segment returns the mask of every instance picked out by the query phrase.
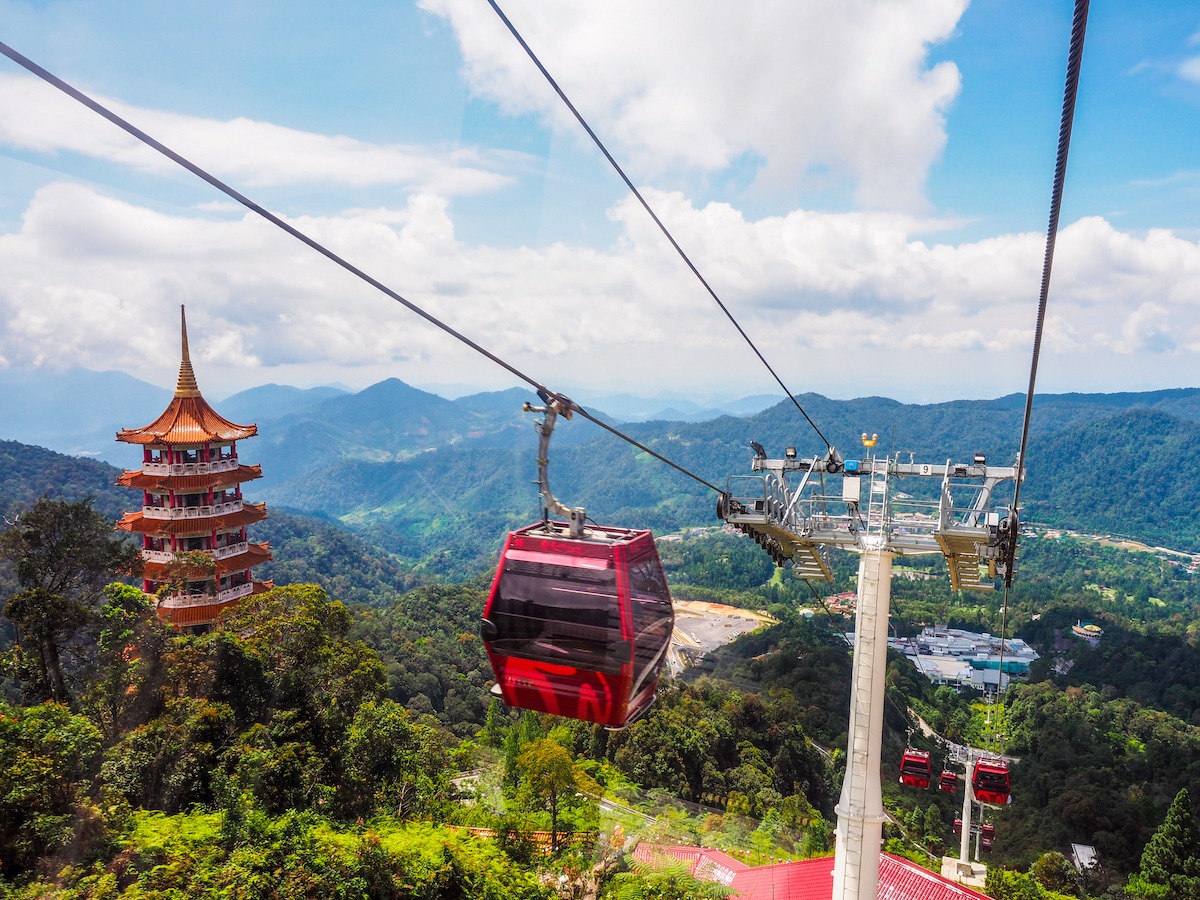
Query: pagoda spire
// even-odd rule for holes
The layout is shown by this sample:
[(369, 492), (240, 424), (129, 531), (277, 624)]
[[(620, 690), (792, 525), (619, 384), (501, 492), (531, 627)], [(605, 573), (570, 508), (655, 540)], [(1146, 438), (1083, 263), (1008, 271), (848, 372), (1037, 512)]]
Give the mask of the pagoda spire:
[(188, 343), (185, 306), (181, 304), (181, 361), (177, 385), (174, 396), (178, 398), (197, 397), (202, 396), (191, 364)]

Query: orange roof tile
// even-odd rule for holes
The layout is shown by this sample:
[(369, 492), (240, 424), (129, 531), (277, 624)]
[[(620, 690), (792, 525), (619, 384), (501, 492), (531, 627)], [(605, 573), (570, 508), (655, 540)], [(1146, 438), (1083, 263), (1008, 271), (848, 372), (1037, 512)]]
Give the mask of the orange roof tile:
[[(172, 605), (173, 598), (169, 596), (158, 601), (157, 608), (158, 615), (169, 623), (177, 627), (190, 627), (209, 624), (216, 620), (222, 611), (246, 599), (245, 597), (223, 602), (219, 601), (214, 597), (212, 603), (193, 604), (193, 597), (182, 601), (188, 605)], [(249, 596), (257, 595), (270, 590), (275, 586), (272, 580), (261, 582), (253, 581), (253, 591)]]
[[(238, 555), (217, 560), (213, 574), (218, 577), (234, 572), (243, 571), (265, 562), (270, 561), (273, 557), (269, 547), (269, 542), (249, 543), (246, 550)], [(153, 581), (158, 581), (160, 576), (167, 572), (171, 564), (151, 561), (147, 560), (144, 564), (143, 574), (146, 579)]]
[(232, 423), (222, 417), (199, 395), (183, 397), (177, 395), (157, 420), (141, 428), (123, 429), (116, 434), (116, 440), (136, 444), (169, 444), (174, 445), (203, 444), (215, 441), (230, 441), (248, 438), (257, 433), (257, 425), (242, 426)]
[(242, 510), (215, 516), (168, 519), (148, 518), (144, 516), (141, 510), (126, 512), (116, 524), (116, 528), (140, 534), (185, 535), (202, 535), (247, 525), (263, 520), (268, 516), (265, 503), (245, 503)]
[(174, 491), (180, 493), (191, 493), (209, 488), (245, 482), (262, 477), (261, 465), (239, 465), (236, 469), (223, 472), (193, 475), (166, 475), (148, 474), (141, 470), (124, 471), (116, 480), (116, 485), (155, 492)]

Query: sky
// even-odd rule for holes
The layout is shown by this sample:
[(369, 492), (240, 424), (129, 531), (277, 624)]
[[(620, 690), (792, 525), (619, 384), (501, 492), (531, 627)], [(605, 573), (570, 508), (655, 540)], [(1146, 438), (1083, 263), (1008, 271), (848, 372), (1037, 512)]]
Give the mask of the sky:
[[(773, 0), (502, 0), (499, 4), (790, 391), (840, 398), (879, 395), (910, 402), (996, 397), (1027, 390), (1073, 4), (1065, 0)], [(716, 399), (781, 392), (777, 383), (564, 106), (485, 0), (319, 2), (0, 2), (0, 41), (61, 77), (538, 382), (580, 401), (614, 392)], [(179, 305), (186, 304), (192, 358), (202, 389), (213, 399), (261, 384), (366, 386), (390, 376), (449, 395), (519, 386), (520, 380), (0, 56), (0, 368), (111, 368), (170, 388), (178, 370)], [(1190, 0), (1130, 0), (1092, 5), (1036, 390), (1040, 393), (1134, 391), (1200, 385), (1200, 7)]]

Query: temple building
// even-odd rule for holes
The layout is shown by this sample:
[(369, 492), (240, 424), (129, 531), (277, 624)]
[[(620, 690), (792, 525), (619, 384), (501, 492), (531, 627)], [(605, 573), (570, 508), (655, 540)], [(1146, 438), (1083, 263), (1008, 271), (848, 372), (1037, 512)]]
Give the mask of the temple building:
[(273, 583), (252, 580), (251, 568), (272, 559), (268, 543), (250, 543), (246, 527), (267, 517), (266, 505), (244, 502), (241, 485), (261, 476), (261, 466), (240, 463), (237, 443), (257, 434), (257, 425), (237, 425), (221, 417), (202, 397), (190, 362), (185, 315), (181, 309), (182, 357), (175, 395), (164, 412), (148, 426), (118, 431), (116, 440), (143, 446), (142, 468), (119, 475), (117, 484), (143, 491), (142, 509), (124, 514), (116, 527), (142, 537), (145, 593), (155, 596), (159, 615), (179, 629), (200, 630), (214, 621), (221, 611), (246, 596), (271, 589)]

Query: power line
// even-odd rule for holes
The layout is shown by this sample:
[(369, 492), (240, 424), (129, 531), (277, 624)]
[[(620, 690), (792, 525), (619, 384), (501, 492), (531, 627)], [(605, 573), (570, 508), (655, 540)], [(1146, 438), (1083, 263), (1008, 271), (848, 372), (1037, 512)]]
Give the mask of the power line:
[(482, 355), (532, 387), (542, 397), (557, 396), (576, 412), (616, 436), (717, 493), (721, 493), (721, 489), (596, 417), (568, 398), (556, 394), (525, 373), (382, 283), (308, 235), (288, 223), (210, 173), (152, 137), (100, 103), (7, 45), (0, 41), (0, 52), (21, 66), (106, 119), (121, 129), (203, 180), (212, 186), (441, 330)]
[(833, 447), (776, 372), (664, 224), (606, 147), (499, 6), (495, 0), (487, 0), (491, 6), (550, 85), (587, 133), (681, 258), (770, 373), (777, 383), (830, 451)]

